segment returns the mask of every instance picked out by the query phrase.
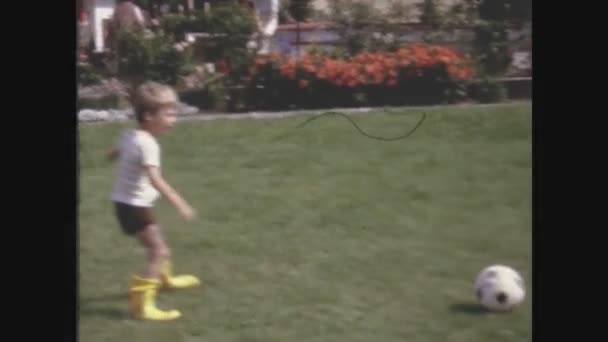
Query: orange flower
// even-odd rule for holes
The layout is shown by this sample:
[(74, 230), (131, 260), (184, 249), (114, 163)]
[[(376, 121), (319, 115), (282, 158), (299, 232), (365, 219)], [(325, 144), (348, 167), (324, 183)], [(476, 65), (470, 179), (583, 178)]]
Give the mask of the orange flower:
[(300, 88), (310, 87), (310, 80), (295, 78), (301, 73), (323, 80), (327, 80), (338, 87), (354, 87), (366, 84), (377, 84), (392, 88), (398, 85), (398, 78), (400, 74), (405, 72), (405, 77), (422, 77), (430, 66), (440, 64), (445, 66), (450, 78), (462, 80), (472, 78), (474, 73), (469, 56), (449, 47), (423, 44), (412, 44), (400, 48), (395, 52), (373, 53), (364, 52), (346, 60), (315, 56), (307, 54), (296, 60), (289, 56), (274, 53), (256, 58), (254, 63), (249, 69), (249, 74), (254, 75), (260, 72), (260, 67), (266, 70), (277, 65), (282, 77), (297, 80), (296, 85)]
[(312, 64), (306, 63), (307, 64), (303, 64), (302, 67), (305, 71), (309, 73), (313, 73), (314, 71), (314, 66)]
[(291, 79), (295, 78), (296, 72), (296, 70), (295, 65), (288, 63), (284, 63), (280, 68), (280, 73), (284, 76)]
[(371, 65), (369, 64), (365, 66), (365, 71), (369, 74), (373, 74), (375, 72), (375, 68), (374, 65)]
[(448, 64), (453, 61), (452, 60), (450, 57), (443, 55), (439, 57), (438, 56), (438, 60), (443, 63), (446, 64)]
[(391, 57), (392, 58), (388, 58), (384, 61), (384, 65), (385, 67), (390, 69), (396, 67), (397, 65), (397, 60)]
[(302, 55), (301, 62), (304, 64), (312, 64), (314, 61), (314, 57), (310, 55), (307, 54), (303, 56)]
[(264, 57), (261, 56), (256, 58), (255, 63), (256, 65), (261, 66), (268, 63), (268, 60)]
[(451, 76), (457, 78), (455, 79), (465, 80), (470, 79), (473, 75), (473, 70), (470, 68), (464, 67), (454, 71), (456, 72), (454, 72), (453, 76), (451, 73)]
[(276, 52), (271, 52), (269, 56), (271, 61), (276, 61), (280, 60), (281, 57), (280, 53), (275, 51)]
[(448, 65), (447, 68), (448, 73), (452, 73), (455, 72), (456, 68), (456, 66), (454, 65)]
[(382, 73), (378, 72), (373, 75), (373, 79), (374, 83), (379, 84), (384, 80), (384, 75)]

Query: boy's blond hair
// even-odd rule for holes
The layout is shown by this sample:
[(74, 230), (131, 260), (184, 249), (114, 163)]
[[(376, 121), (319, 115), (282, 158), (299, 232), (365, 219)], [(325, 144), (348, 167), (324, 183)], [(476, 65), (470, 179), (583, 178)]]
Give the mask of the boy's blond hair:
[(174, 89), (169, 86), (153, 81), (149, 81), (144, 83), (143, 83), (137, 87), (131, 99), (136, 119), (140, 123), (144, 122), (144, 114), (147, 112), (154, 112), (165, 106), (176, 105), (178, 101), (178, 97)]

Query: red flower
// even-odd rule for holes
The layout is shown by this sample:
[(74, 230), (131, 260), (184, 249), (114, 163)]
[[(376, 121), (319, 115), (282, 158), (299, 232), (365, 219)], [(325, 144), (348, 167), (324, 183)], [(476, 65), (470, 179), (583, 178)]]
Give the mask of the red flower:
[(443, 55), (441, 56), (440, 57), (439, 55), (438, 60), (441, 62), (445, 64), (448, 64), (453, 61), (452, 60), (450, 57)]
[(308, 63), (304, 64), (303, 63), (302, 67), (304, 70), (305, 71), (309, 73), (313, 73), (314, 71), (314, 66), (312, 64)]
[(397, 84), (397, 80), (394, 78), (389, 78), (386, 83), (387, 86), (391, 87), (395, 87)]
[[(398, 85), (398, 78), (401, 73), (406, 77), (423, 77), (429, 67), (439, 64), (446, 66), (449, 78), (456, 80), (463, 80), (470, 79), (474, 74), (470, 57), (451, 48), (441, 46), (421, 44), (415, 44), (402, 47), (395, 52), (373, 53), (361, 53), (347, 60), (334, 59), (309, 55), (305, 55), (297, 61), (290, 57), (275, 53), (262, 57), (258, 57), (250, 69), (250, 74), (254, 75), (260, 72), (266, 72), (271, 68), (278, 68), (281, 76), (288, 79), (297, 80), (296, 85), (300, 88), (306, 88), (311, 86), (311, 78), (319, 80), (326, 80), (339, 87), (354, 87), (367, 84), (376, 84), (388, 87), (394, 87)], [(227, 73), (230, 69), (228, 63), (218, 63), (218, 70)], [(298, 74), (302, 74), (307, 79), (296, 79)]]
[(258, 57), (257, 59), (256, 57), (255, 64), (259, 66), (266, 64), (268, 62), (266, 58), (262, 57)]
[(369, 64), (365, 66), (365, 71), (369, 74), (373, 74), (375, 70), (374, 66)]
[(229, 74), (230, 70), (230, 66), (229, 65), (225, 60), (218, 61), (216, 67), (219, 72), (225, 74), (225, 75)]
[(281, 58), (281, 56), (279, 52), (271, 52), (269, 56), (270, 60), (273, 61), (279, 61)]

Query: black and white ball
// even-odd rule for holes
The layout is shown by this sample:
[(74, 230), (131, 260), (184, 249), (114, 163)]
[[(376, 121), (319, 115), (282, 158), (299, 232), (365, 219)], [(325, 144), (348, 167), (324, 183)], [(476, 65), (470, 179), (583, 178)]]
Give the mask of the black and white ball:
[(500, 265), (493, 265), (483, 269), (477, 276), (475, 282), (475, 294), (479, 303), (491, 311), (509, 311), (520, 305), (524, 300), (526, 292), (523, 279), (518, 272), (508, 266)]

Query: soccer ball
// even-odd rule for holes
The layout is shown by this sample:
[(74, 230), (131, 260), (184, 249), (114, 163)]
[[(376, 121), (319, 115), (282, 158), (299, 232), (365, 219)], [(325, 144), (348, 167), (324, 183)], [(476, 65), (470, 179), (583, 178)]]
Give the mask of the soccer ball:
[(507, 266), (501, 265), (493, 265), (483, 269), (477, 276), (475, 282), (475, 294), (481, 305), (490, 310), (495, 311), (509, 311), (520, 305), (524, 300), (526, 291), (524, 281), (517, 271)]

